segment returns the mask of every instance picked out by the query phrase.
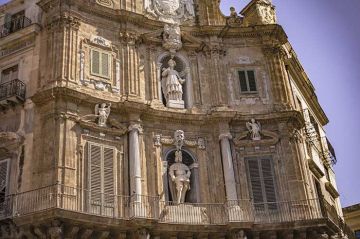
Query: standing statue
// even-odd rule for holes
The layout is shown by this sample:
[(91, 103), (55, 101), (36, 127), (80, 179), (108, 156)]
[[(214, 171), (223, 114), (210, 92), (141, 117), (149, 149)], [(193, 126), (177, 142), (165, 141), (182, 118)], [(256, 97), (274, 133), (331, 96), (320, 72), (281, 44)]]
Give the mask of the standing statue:
[(251, 134), (251, 139), (254, 140), (261, 140), (261, 134), (260, 136), (261, 128), (260, 122), (256, 122), (255, 119), (251, 119), (251, 122), (247, 122), (246, 125), (247, 128)]
[(105, 127), (107, 122), (107, 120), (110, 114), (110, 111), (111, 103), (107, 104), (105, 103), (101, 103), (103, 104), (97, 104), (95, 107), (95, 115), (97, 115), (98, 119), (98, 125), (102, 127)]
[(169, 67), (163, 70), (162, 75), (162, 89), (166, 99), (167, 105), (169, 107), (184, 108), (184, 102), (182, 99), (183, 94), (182, 85), (185, 81), (185, 79), (182, 79), (179, 74), (175, 69), (176, 63), (172, 58), (168, 62)]
[(176, 191), (177, 192), (173, 194), (173, 201), (174, 201), (178, 204), (184, 203), (185, 201), (185, 197), (188, 190), (190, 190), (190, 180), (191, 172), (188, 166), (182, 163), (182, 151), (178, 149), (175, 153), (175, 163), (170, 166), (169, 173), (170, 177), (172, 181), (175, 185)]

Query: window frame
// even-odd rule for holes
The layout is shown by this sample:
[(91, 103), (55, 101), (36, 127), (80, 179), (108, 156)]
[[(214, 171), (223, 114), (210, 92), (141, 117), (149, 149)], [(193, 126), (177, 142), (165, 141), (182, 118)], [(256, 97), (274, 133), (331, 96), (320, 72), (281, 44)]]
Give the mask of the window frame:
[[(14, 80), (19, 79), (19, 72), (20, 68), (18, 63), (10, 65), (9, 66), (0, 68), (0, 84), (6, 83), (11, 81)], [(4, 77), (3, 72), (10, 69), (14, 68), (16, 67), (17, 69), (17, 73), (15, 79), (14, 76), (14, 72), (16, 71), (11, 71), (10, 78), (10, 80), (4, 81)]]
[[(259, 90), (257, 78), (257, 73), (255, 69), (251, 68), (247, 69), (237, 69), (237, 72), (238, 82), (240, 90), (240, 94), (258, 94), (259, 92)], [(254, 76), (254, 81), (256, 90), (255, 91), (251, 91), (250, 88), (250, 84), (249, 79), (248, 72), (253, 72)], [(241, 81), (240, 72), (244, 72), (245, 74), (245, 78), (247, 90), (245, 91), (243, 91), (241, 85)]]
[(4, 194), (5, 198), (8, 194), (9, 179), (10, 163), (10, 159), (8, 158), (4, 158), (6, 159), (2, 159), (0, 160), (0, 164), (3, 164), (1, 163), (6, 162), (7, 166), (6, 173), (5, 185), (6, 183), (5, 188), (5, 196)]
[[(111, 52), (109, 51), (103, 50), (95, 47), (91, 47), (90, 50), (90, 75), (96, 76), (106, 80), (110, 81), (112, 77), (112, 62), (113, 58)], [(99, 52), (99, 73), (95, 73), (93, 70), (93, 52), (95, 51)], [(103, 73), (102, 62), (102, 54), (106, 54), (108, 57), (108, 75), (101, 74)]]
[[(248, 190), (251, 198), (252, 198), (254, 205), (262, 206), (263, 206), (263, 210), (267, 211), (270, 210), (274, 211), (278, 210), (279, 195), (278, 192), (276, 177), (275, 172), (274, 161), (272, 156), (268, 156), (264, 156), (250, 157), (246, 157), (245, 160), (246, 172), (248, 184)], [(254, 194), (251, 179), (249, 161), (256, 161), (258, 167), (260, 179), (259, 179), (261, 186), (261, 192), (263, 200), (263, 202), (254, 202)], [(275, 202), (268, 201), (268, 196), (266, 190), (266, 183), (264, 179), (264, 175), (262, 165), (262, 163), (259, 163), (263, 160), (269, 160), (271, 169), (273, 187), (275, 199)], [(274, 207), (268, 207), (272, 204), (276, 204), (272, 206)]]
[[(100, 206), (100, 210), (99, 215), (108, 215), (106, 209), (111, 208), (113, 209), (113, 215), (116, 215), (118, 205), (117, 201), (118, 187), (118, 180), (117, 176), (118, 172), (118, 157), (119, 151), (117, 147), (104, 143), (98, 143), (91, 141), (86, 141), (85, 146), (86, 151), (85, 155), (86, 165), (86, 180), (85, 178), (86, 187), (88, 191), (86, 199), (86, 203), (88, 210), (94, 212), (92, 208), (93, 204), (94, 205)], [(104, 181), (105, 179), (105, 174), (106, 168), (104, 167), (105, 163), (104, 157), (105, 149), (109, 149), (113, 150), (112, 172), (113, 184), (113, 195), (114, 199), (112, 203), (106, 202), (105, 196), (108, 195), (105, 191), (106, 186)], [(91, 190), (92, 185), (91, 184), (91, 179), (92, 175), (91, 173), (92, 169), (91, 146), (100, 147), (100, 191), (96, 192)], [(96, 201), (92, 201), (92, 197), (93, 193), (100, 193), (100, 202)]]

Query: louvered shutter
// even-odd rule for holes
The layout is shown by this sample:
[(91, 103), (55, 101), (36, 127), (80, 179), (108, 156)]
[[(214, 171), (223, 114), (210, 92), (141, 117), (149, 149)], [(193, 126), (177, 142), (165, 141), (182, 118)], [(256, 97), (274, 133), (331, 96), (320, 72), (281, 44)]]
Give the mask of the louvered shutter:
[(276, 201), (276, 196), (274, 179), (272, 166), (271, 161), (270, 159), (263, 159), (260, 161), (261, 165), (263, 180), (264, 189), (265, 193), (266, 201), (268, 204), (269, 209), (275, 209), (277, 208)]
[(101, 158), (101, 147), (97, 145), (89, 144), (89, 151), (90, 161), (89, 168), (90, 166), (89, 173), (89, 184), (90, 195), (91, 213), (99, 214), (101, 212), (102, 196), (101, 191), (102, 193), (102, 187)]
[(103, 183), (104, 183), (103, 187), (104, 197), (104, 214), (110, 216), (112, 216), (114, 212), (115, 197), (115, 193), (114, 164), (114, 158), (115, 154), (114, 149), (104, 147), (103, 156), (104, 162)]
[(8, 184), (7, 180), (8, 172), (8, 160), (2, 160), (4, 161), (0, 161), (0, 192), (6, 192), (6, 188)]
[(238, 74), (239, 72), (240, 87), (242, 92), (247, 92), (248, 90), (246, 78), (246, 74), (245, 71), (239, 71)]
[(103, 53), (101, 55), (101, 75), (105, 77), (109, 77), (109, 54)]
[(100, 73), (100, 52), (95, 50), (90, 51), (92, 52), (91, 61), (91, 71), (94, 75), (95, 74), (99, 75)]
[(263, 208), (264, 196), (263, 197), (261, 174), (258, 160), (256, 159), (248, 159), (247, 162), (248, 168), (249, 178), (251, 189), (252, 198), (256, 208)]
[(255, 78), (255, 74), (254, 71), (247, 71), (248, 80), (249, 90), (251, 92), (257, 91)]

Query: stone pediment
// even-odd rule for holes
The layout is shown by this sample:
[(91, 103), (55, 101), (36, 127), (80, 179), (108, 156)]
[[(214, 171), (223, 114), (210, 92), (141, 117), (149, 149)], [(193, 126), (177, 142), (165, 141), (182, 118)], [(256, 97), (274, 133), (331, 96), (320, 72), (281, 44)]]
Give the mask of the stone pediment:
[(89, 115), (77, 118), (77, 122), (81, 127), (81, 128), (90, 130), (90, 131), (102, 133), (110, 135), (114, 135), (118, 136), (126, 134), (128, 131), (128, 127), (124, 124), (119, 122), (115, 119), (110, 117), (109, 119), (108, 117), (108, 127), (104, 127), (100, 126), (95, 122), (96, 116), (94, 115)]
[[(163, 43), (163, 35), (164, 29), (160, 29), (155, 31), (142, 34), (140, 37), (140, 41), (144, 43), (148, 43), (156, 45), (162, 45)], [(191, 36), (189, 33), (181, 31), (181, 38), (183, 45), (184, 48), (195, 48), (200, 49), (204, 44), (203, 42), (195, 37)]]
[(273, 132), (266, 130), (262, 130), (260, 134), (261, 134), (261, 140), (252, 140), (249, 132), (245, 131), (237, 135), (233, 140), (234, 144), (237, 146), (251, 146), (270, 145), (275, 145), (279, 140), (279, 138), (277, 134)]

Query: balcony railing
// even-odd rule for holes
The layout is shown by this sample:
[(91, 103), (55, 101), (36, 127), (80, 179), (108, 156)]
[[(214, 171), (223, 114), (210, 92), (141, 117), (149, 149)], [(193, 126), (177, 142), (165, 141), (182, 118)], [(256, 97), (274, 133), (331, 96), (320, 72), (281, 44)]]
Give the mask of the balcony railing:
[[(307, 200), (301, 201), (253, 204), (248, 200), (231, 201), (224, 203), (194, 203), (176, 204), (172, 202), (165, 202), (156, 197), (135, 195), (131, 197), (99, 193), (95, 193), (87, 190), (59, 185), (55, 185), (9, 196), (0, 204), (0, 219), (30, 215), (36, 213), (49, 210), (56, 209), (90, 215), (127, 220), (136, 219), (156, 220), (160, 223), (173, 224), (202, 225), (225, 225), (231, 223), (252, 223), (259, 224), (292, 222), (322, 219), (329, 216), (323, 212), (324, 208), (318, 199)], [(329, 215), (332, 220), (337, 217), (332, 209)]]
[(24, 16), (22, 16), (5, 23), (4, 25), (0, 26), (0, 38), (7, 36), (24, 28), (32, 24), (31, 20)]
[(4, 101), (10, 101), (15, 103), (20, 102), (24, 102), (25, 100), (26, 88), (25, 84), (21, 81), (17, 79), (13, 80), (11, 80), (11, 81), (0, 84), (0, 103)]

